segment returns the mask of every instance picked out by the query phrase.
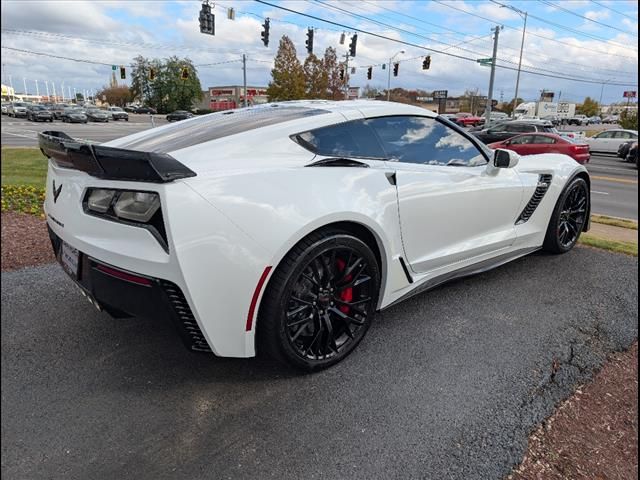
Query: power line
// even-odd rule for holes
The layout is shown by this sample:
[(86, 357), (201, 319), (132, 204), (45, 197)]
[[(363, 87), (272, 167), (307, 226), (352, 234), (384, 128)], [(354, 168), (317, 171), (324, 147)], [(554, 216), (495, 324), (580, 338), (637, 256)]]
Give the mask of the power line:
[[(419, 18), (409, 15), (384, 7), (381, 5), (374, 5), (378, 8), (395, 14), (396, 15), (414, 20), (423, 23), (440, 27), (456, 34), (464, 37), (468, 36), (468, 34), (427, 22)], [(616, 73), (627, 73), (636, 77), (637, 77), (637, 73), (625, 71), (602, 68), (594, 69), (593, 65), (588, 65), (557, 59), (553, 59), (554, 62), (583, 67), (589, 69), (590, 71), (599, 70), (606, 72), (606, 71)], [(536, 56), (539, 58), (543, 58), (547, 61), (550, 60), (548, 55), (542, 55), (530, 52), (527, 52), (527, 56)], [(510, 49), (501, 45), (500, 50), (511, 50), (519, 53), (519, 50)], [(379, 14), (377, 15), (393, 21), (394, 19)], [(359, 0), (360, 2), (370, 4), (372, 4), (366, 0)], [(414, 26), (411, 22), (409, 25)]]
[[(359, 14), (341, 8), (327, 3), (321, 0), (314, 0), (315, 2), (335, 10), (357, 18), (395, 30), (399, 32), (405, 33), (429, 40), (430, 39), (422, 35), (381, 22)], [(432, 41), (448, 46), (443, 52), (451, 48), (456, 48), (471, 53), (480, 57), (486, 57), (490, 54), (481, 53), (477, 52), (457, 46), (435, 40)], [(555, 74), (564, 75), (566, 73), (539, 67), (536, 67), (529, 65), (528, 68), (540, 71)], [(497, 58), (499, 61), (517, 66), (519, 64), (502, 58)], [(591, 78), (586, 78), (589, 80), (596, 80)]]
[(570, 14), (586, 20), (596, 24), (602, 26), (628, 34), (630, 34), (637, 37), (638, 35), (632, 32), (618, 28), (596, 20), (587, 17), (579, 14), (570, 10), (555, 4), (547, 0), (540, 0), (541, 2), (550, 6), (556, 9), (564, 11)]
[[(82, 59), (57, 55), (47, 53), (15, 48), (11, 47), (3, 46), (0, 48), (30, 55), (49, 57), (82, 63), (84, 63), (105, 66), (121, 65), (119, 62), (107, 63), (86, 59)], [(225, 64), (240, 62), (243, 60), (239, 59), (233, 59), (235, 60), (230, 60), (211, 63), (194, 65), (194, 67), (206, 67), (217, 66)], [(132, 67), (136, 66), (136, 64), (127, 64), (122, 66)]]
[(589, 0), (594, 4), (618, 14), (628, 18), (637, 22), (637, 18), (635, 18), (612, 8), (606, 5), (594, 0)]
[[(613, 56), (629, 59), (633, 59), (637, 60), (637, 56), (634, 57), (612, 53), (606, 51), (598, 50), (583, 46), (569, 43), (549, 37), (547, 37), (530, 31), (526, 33), (529, 35), (534, 36), (545, 40), (572, 47), (577, 47), (581, 49), (590, 51), (604, 55)], [(494, 20), (472, 12), (467, 11), (444, 2), (440, 0), (431, 0), (434, 2), (466, 14), (472, 16), (482, 19), (491, 23), (495, 23)], [(523, 30), (509, 25), (504, 25), (506, 28), (515, 30), (521, 33)]]
[[(270, 3), (264, 0), (253, 0), (259, 3), (295, 14), (307, 17), (319, 21), (327, 23), (347, 29), (351, 31), (358, 32), (371, 36), (401, 44), (428, 51), (476, 63), (476, 59), (467, 57), (460, 55), (442, 51), (403, 40), (395, 39), (378, 33), (372, 32), (330, 20), (324, 19), (320, 17), (306, 13), (297, 11), (283, 6)], [(605, 80), (597, 79), (583, 79), (565, 76), (547, 74), (526, 70), (521, 70), (521, 72), (552, 78), (556, 78), (586, 83), (602, 84)], [(608, 82), (608, 85), (623, 86), (636, 86), (637, 84), (618, 83)], [(502, 65), (496, 65), (500, 68), (516, 71), (518, 69)]]

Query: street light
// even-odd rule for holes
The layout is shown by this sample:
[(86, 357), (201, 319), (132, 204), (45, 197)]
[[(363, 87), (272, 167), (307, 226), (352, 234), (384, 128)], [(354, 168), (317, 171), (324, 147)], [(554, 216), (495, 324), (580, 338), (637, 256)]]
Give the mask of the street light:
[(514, 103), (511, 115), (513, 117), (515, 112), (518, 95), (519, 85), (519, 81), (520, 77), (522, 60), (525, 37), (526, 28), (528, 13), (510, 5), (504, 5), (500, 4), (500, 8), (507, 8), (517, 13), (524, 19), (524, 23), (521, 44), (520, 54), (517, 73), (517, 77), (515, 90)]
[(391, 71), (392, 63), (395, 58), (396, 57), (401, 54), (405, 54), (405, 50), (401, 50), (398, 52), (389, 59), (388, 71), (388, 75), (387, 96), (387, 101), (390, 101), (390, 89)]

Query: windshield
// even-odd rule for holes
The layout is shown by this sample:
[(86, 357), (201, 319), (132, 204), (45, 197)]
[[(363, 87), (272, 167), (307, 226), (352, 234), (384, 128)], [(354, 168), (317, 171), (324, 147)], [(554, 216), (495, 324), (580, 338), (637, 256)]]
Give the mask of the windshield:
[(17, 102), (13, 104), (14, 106), (19, 107), (23, 107), (27, 105), (26, 103), (21, 102)]
[(120, 107), (119, 107), (111, 107), (111, 111), (116, 111), (114, 112), (123, 111)]

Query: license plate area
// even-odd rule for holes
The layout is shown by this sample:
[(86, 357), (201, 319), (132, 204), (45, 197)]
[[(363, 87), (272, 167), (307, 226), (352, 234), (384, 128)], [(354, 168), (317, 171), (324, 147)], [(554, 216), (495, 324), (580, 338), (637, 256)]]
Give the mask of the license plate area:
[(78, 275), (79, 259), (79, 251), (71, 246), (63, 240), (61, 240), (60, 256), (59, 260), (63, 268), (73, 279), (77, 279)]

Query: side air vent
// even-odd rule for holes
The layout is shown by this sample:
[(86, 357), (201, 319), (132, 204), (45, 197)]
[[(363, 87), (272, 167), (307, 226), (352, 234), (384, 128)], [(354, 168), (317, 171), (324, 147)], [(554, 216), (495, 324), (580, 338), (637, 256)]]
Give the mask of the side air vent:
[(165, 292), (174, 311), (180, 333), (188, 348), (193, 351), (204, 352), (211, 352), (211, 349), (201, 331), (184, 295), (178, 286), (171, 282), (164, 280), (160, 280), (161, 285)]
[(548, 174), (541, 174), (539, 177), (538, 184), (532, 197), (516, 221), (516, 225), (522, 224), (528, 221), (540, 203), (547, 191), (551, 183), (552, 175)]
[(327, 158), (319, 160), (308, 165), (305, 166), (309, 167), (346, 167), (367, 168), (370, 166), (363, 162), (354, 159), (338, 157), (339, 158)]

